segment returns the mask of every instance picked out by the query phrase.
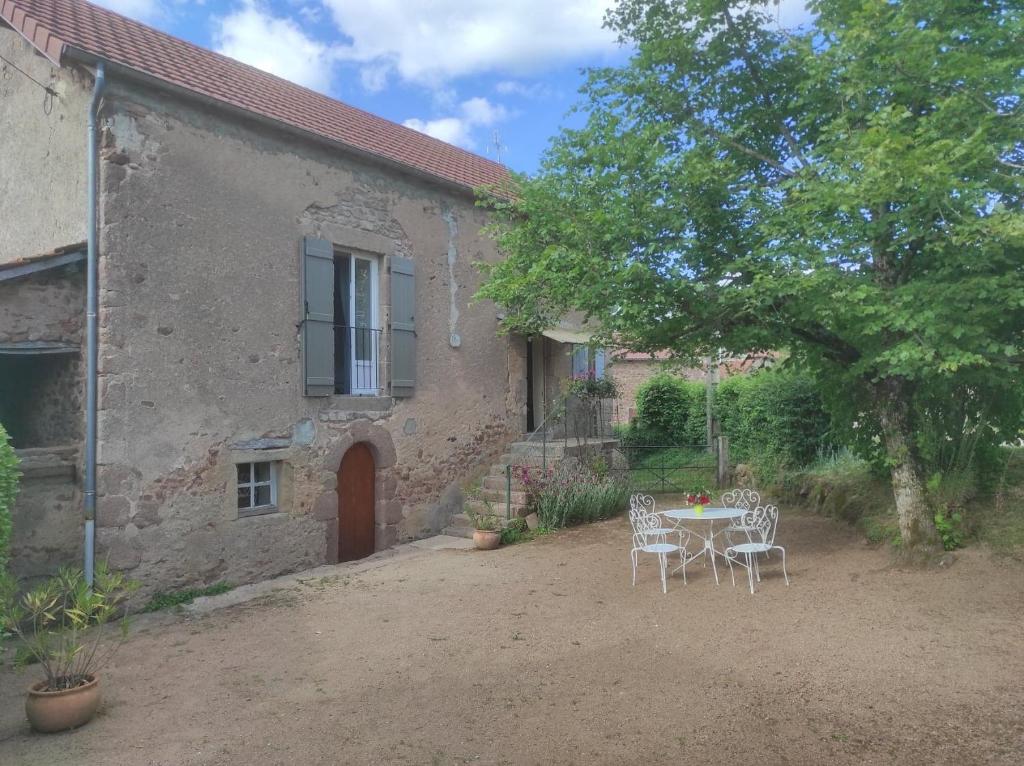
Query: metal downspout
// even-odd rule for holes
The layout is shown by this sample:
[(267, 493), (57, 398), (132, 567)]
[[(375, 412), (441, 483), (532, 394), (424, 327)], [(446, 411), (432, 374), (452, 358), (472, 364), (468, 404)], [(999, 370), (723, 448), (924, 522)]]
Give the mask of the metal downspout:
[(84, 572), (86, 583), (91, 586), (94, 579), (96, 498), (97, 398), (97, 384), (98, 333), (97, 320), (98, 288), (97, 215), (98, 157), (97, 124), (99, 103), (106, 84), (104, 62), (99, 62), (96, 69), (94, 87), (88, 115), (87, 186), (88, 227), (87, 231), (86, 340), (86, 420), (85, 443), (84, 510), (85, 523), (84, 538)]

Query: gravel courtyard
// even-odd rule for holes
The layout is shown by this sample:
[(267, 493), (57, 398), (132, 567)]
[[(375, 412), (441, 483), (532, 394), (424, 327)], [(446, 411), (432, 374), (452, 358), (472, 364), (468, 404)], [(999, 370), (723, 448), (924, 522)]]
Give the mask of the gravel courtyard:
[(741, 581), (716, 587), (709, 569), (695, 568), (686, 587), (678, 576), (662, 596), (653, 562), (647, 561), (636, 589), (629, 587), (628, 520), (621, 518), (489, 553), (449, 550), (386, 559), (303, 581), (250, 602), (199, 615), (165, 614), (143, 617), (104, 678), (105, 704), (98, 718), (78, 732), (33, 736), (24, 720), (21, 700), (32, 670), (0, 670), (0, 764), (7, 766), (180, 766), (204, 764), (671, 764), (687, 762), (781, 764), (1018, 764), (1024, 761), (1024, 566), (972, 548), (947, 571), (917, 572), (893, 570), (885, 550), (864, 545), (855, 533), (830, 519), (784, 512), (778, 539), (787, 547), (792, 587), (785, 586), (776, 562), (763, 566), (764, 581), (753, 598)]

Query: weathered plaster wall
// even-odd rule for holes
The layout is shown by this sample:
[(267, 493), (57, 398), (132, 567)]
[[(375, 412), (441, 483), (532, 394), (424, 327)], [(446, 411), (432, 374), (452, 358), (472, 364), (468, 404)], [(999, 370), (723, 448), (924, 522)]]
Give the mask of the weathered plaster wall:
[[(174, 102), (113, 82), (102, 155), (99, 545), (115, 566), (130, 569), (152, 589), (220, 579), (242, 582), (332, 560), (337, 544), (336, 471), (347, 446), (368, 441), (377, 457), (377, 548), (438, 530), (460, 503), (458, 481), (521, 433), (524, 421), (525, 365), (522, 343), (498, 338), (494, 306), (468, 304), (479, 279), (472, 262), (497, 257), (492, 244), (478, 233), (485, 219), (469, 198), (262, 128), (256, 129), (182, 102)], [(298, 334), (299, 244), (303, 235), (316, 235), (382, 258), (400, 254), (414, 259), (417, 271), (417, 388), (413, 398), (401, 400), (302, 397)], [(235, 505), (234, 466), (262, 436), (287, 467), (287, 496), (281, 513), (238, 519)], [(381, 318), (387, 320), (388, 284), (382, 267)], [(462, 338), (458, 349), (448, 343), (453, 330)]]
[(9, 65), (0, 61), (0, 199), (4, 203), (0, 228), (0, 263), (52, 250), (61, 246), (83, 241), (86, 233), (86, 126), (92, 79), (69, 69), (58, 69), (37, 53), (22, 37), (6, 26), (0, 26), (0, 54), (32, 77), (56, 91), (56, 97), (48, 97), (40, 87)]

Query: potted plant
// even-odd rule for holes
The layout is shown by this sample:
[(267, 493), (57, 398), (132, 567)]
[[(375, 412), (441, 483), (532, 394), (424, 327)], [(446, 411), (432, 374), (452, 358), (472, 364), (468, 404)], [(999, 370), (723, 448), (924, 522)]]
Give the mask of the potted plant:
[(501, 523), (498, 515), (494, 513), (493, 506), (489, 500), (480, 496), (475, 497), (488, 509), (485, 513), (479, 513), (471, 508), (466, 508), (465, 512), (474, 527), (473, 541), (478, 550), (492, 550), (498, 547), (500, 543), (500, 537)]
[[(86, 723), (93, 717), (100, 703), (99, 669), (107, 662), (126, 637), (128, 624), (124, 616), (117, 618), (126, 600), (137, 587), (137, 583), (127, 580), (123, 574), (110, 572), (105, 565), (97, 565), (92, 588), (88, 586), (81, 571), (63, 568), (55, 576), (20, 596), (13, 578), (5, 577), (0, 585), (0, 629), (10, 633), (20, 642), (15, 661), (23, 664), (38, 663), (45, 677), (29, 687), (26, 702), (26, 714), (33, 729), (40, 732), (55, 732), (75, 728)], [(105, 642), (112, 622), (120, 629)]]

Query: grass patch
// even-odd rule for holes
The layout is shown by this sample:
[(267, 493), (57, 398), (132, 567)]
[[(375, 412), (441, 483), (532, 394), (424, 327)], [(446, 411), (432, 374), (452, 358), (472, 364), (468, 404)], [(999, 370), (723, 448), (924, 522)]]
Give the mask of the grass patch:
[(991, 497), (984, 497), (977, 505), (975, 531), (978, 539), (997, 553), (1024, 561), (1024, 448), (1008, 448), (1009, 452), (1003, 472), (993, 489)]
[(717, 456), (702, 447), (621, 447), (629, 466), (628, 474), (624, 479), (632, 491), (664, 493), (686, 493), (699, 488), (711, 489), (715, 486), (717, 473)]
[(153, 612), (169, 608), (176, 607), (191, 603), (197, 598), (222, 594), (231, 590), (236, 586), (227, 582), (220, 582), (203, 588), (166, 592), (157, 592), (143, 608), (141, 612)]

